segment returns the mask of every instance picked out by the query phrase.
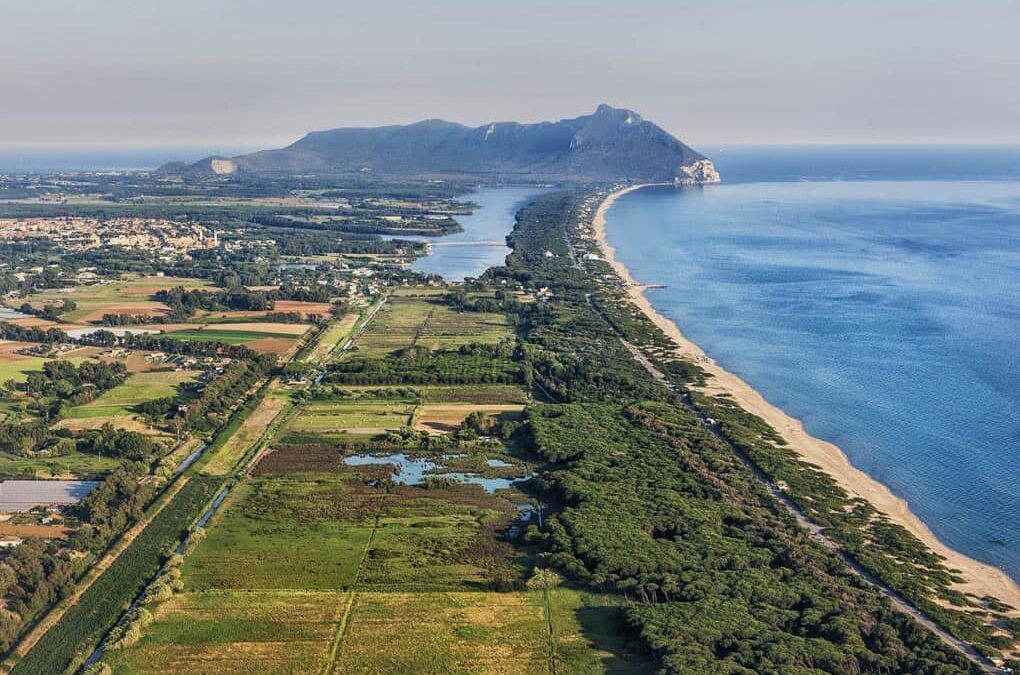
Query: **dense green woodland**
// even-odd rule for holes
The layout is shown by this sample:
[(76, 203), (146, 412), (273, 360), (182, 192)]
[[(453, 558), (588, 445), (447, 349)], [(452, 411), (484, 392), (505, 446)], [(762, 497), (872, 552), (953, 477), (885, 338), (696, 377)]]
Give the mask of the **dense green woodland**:
[(519, 332), (530, 376), (559, 402), (531, 406), (524, 430), (531, 446), (551, 463), (536, 485), (548, 502), (561, 506), (542, 528), (531, 526), (529, 536), (544, 547), (548, 564), (597, 589), (624, 593), (635, 602), (626, 610), (626, 621), (658, 655), (666, 673), (927, 673), (978, 672), (963, 656), (942, 644), (933, 634), (891, 608), (876, 590), (863, 584), (839, 559), (809, 539), (726, 446), (706, 433), (693, 417), (636, 363), (604, 320), (587, 304), (586, 295), (600, 292), (588, 275), (572, 265), (565, 230), (576, 204), (573, 195), (559, 194), (542, 197), (522, 211), (511, 239), (514, 249), (506, 269), (492, 271), (494, 279), (510, 277), (535, 288), (548, 287), (552, 298), (520, 313)]

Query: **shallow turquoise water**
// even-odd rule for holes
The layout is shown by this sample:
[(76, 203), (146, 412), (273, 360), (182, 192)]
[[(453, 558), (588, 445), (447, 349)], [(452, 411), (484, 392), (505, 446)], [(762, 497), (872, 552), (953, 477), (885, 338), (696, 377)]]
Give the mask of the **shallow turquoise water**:
[[(756, 173), (702, 189), (649, 188), (623, 196), (608, 213), (608, 239), (638, 281), (667, 286), (649, 291), (648, 299), (725, 368), (741, 376), (773, 403), (802, 420), (810, 433), (840, 445), (855, 465), (889, 486), (950, 546), (1020, 576), (1020, 162), (1010, 165), (1016, 180), (933, 179), (920, 160), (915, 173), (924, 180), (804, 181), (760, 182), (768, 166), (756, 165)], [(900, 157), (898, 178), (910, 161)]]

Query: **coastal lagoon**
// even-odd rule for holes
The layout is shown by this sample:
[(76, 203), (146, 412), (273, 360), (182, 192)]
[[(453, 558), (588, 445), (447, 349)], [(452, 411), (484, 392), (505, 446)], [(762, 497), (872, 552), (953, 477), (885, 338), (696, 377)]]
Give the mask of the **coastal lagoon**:
[(934, 176), (923, 152), (914, 158), (916, 180), (904, 180), (910, 156), (897, 156), (895, 179), (882, 179), (879, 161), (869, 161), (865, 180), (827, 180), (826, 167), (845, 167), (836, 149), (811, 165), (792, 169), (785, 163), (774, 181), (763, 180), (768, 162), (755, 162), (755, 172), (727, 171), (726, 152), (719, 155), (724, 184), (702, 188), (648, 188), (622, 196), (608, 213), (608, 240), (637, 281), (666, 286), (648, 291), (648, 300), (726, 369), (740, 376), (774, 404), (803, 421), (809, 433), (839, 445), (856, 466), (890, 487), (947, 545), (1020, 577), (1020, 161), (996, 164), (995, 180), (959, 180), (969, 156), (947, 164), (953, 176)]
[(438, 274), (448, 281), (461, 281), (467, 277), (477, 277), (490, 267), (502, 265), (510, 250), (506, 245), (505, 238), (513, 229), (516, 212), (528, 201), (543, 192), (545, 188), (530, 186), (482, 188), (461, 198), (479, 205), (471, 215), (456, 217), (464, 231), (441, 237), (396, 237), (403, 239), (415, 239), (428, 242), (432, 247), (429, 254), (416, 260), (412, 265), (413, 270), (427, 274)]

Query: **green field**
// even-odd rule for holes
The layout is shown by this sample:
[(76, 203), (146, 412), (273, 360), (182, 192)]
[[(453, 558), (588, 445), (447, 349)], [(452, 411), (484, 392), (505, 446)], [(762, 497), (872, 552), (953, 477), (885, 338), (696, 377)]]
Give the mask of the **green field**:
[(115, 458), (77, 452), (73, 452), (59, 457), (28, 457), (0, 452), (0, 476), (70, 475), (80, 477), (95, 476), (108, 473), (119, 467), (123, 461)]
[(351, 491), (346, 482), (338, 480), (318, 481), (299, 478), (277, 478), (272, 480), (256, 479), (238, 486), (222, 509), (206, 540), (186, 562), (185, 575), (189, 590), (233, 589), (299, 589), (340, 590), (352, 584), (361, 555), (371, 532), (371, 523), (345, 520), (346, 510), (344, 504), (350, 497)]
[(356, 400), (348, 402), (315, 402), (305, 405), (289, 425), (289, 430), (296, 431), (326, 433), (346, 431), (350, 433), (373, 433), (407, 426), (414, 411), (415, 405), (401, 402)]
[(134, 407), (138, 404), (160, 398), (176, 396), (182, 384), (193, 381), (200, 373), (196, 371), (152, 371), (131, 374), (123, 383), (112, 389), (106, 391), (95, 400), (87, 404), (71, 408), (66, 415), (70, 418), (85, 418), (118, 416), (135, 414)]
[(370, 325), (355, 343), (359, 357), (380, 357), (414, 345), (424, 346), (432, 350), (443, 349), (454, 349), (466, 344), (475, 343), (494, 344), (511, 335), (504, 316), (500, 314), (469, 312), (458, 312), (434, 298), (394, 295), (383, 307)]
[[(0, 383), (5, 382), (10, 378), (19, 383), (26, 381), (29, 371), (41, 371), (44, 363), (53, 359), (31, 356), (18, 355), (0, 360)], [(59, 358), (77, 365), (89, 359), (88, 357), (71, 355)], [(26, 347), (31, 346), (25, 342)]]
[(78, 308), (60, 316), (70, 322), (98, 321), (103, 313), (117, 313), (121, 311), (141, 312), (146, 311), (156, 313), (166, 307), (149, 299), (152, 294), (161, 289), (183, 286), (187, 289), (213, 288), (208, 282), (200, 279), (160, 277), (138, 277), (107, 283), (75, 287), (69, 290), (51, 290), (30, 295), (17, 303), (28, 302), (39, 309), (47, 304), (61, 304), (66, 298), (74, 301)]
[(232, 330), (224, 328), (210, 327), (209, 328), (180, 330), (167, 333), (168, 336), (176, 339), (203, 342), (219, 342), (227, 344), (242, 344), (256, 340), (268, 338), (281, 338), (292, 340), (300, 336), (289, 333), (264, 332), (245, 330)]
[(353, 331), (359, 319), (358, 313), (349, 313), (337, 322), (330, 325), (319, 337), (314, 347), (305, 354), (303, 360), (314, 363), (325, 363), (339, 346)]
[(654, 664), (628, 654), (618, 635), (619, 610), (598, 596), (563, 588), (545, 593), (541, 591), (504, 593), (460, 592), (403, 593), (391, 592), (358, 593), (350, 621), (350, 629), (339, 649), (334, 672), (374, 674), (407, 673), (515, 673), (526, 674), (655, 673)]
[(519, 386), (499, 384), (480, 384), (476, 385), (439, 385), (423, 386), (418, 388), (422, 393), (423, 399), (429, 403), (472, 403), (484, 405), (501, 404), (522, 404), (527, 402), (527, 398), (523, 389)]
[(157, 621), (138, 645), (128, 650), (108, 652), (103, 659), (119, 674), (150, 673), (162, 675), (168, 672), (207, 673), (213, 675), (240, 673), (315, 673), (325, 661), (333, 635), (338, 614), (343, 605), (343, 594), (311, 591), (279, 591), (257, 592), (246, 590), (235, 592), (186, 593), (175, 596), (160, 607)]

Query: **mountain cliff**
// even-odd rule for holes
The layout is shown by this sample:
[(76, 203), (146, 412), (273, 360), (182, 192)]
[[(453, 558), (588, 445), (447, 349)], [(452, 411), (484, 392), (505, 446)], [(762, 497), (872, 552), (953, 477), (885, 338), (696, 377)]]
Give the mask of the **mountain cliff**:
[(404, 126), (368, 128), (343, 128), (310, 133), (288, 147), (229, 158), (211, 157), (190, 165), (172, 163), (160, 168), (167, 173), (341, 174), (368, 174), (382, 176), (470, 176), (509, 179), (588, 181), (621, 180), (691, 183), (717, 182), (720, 178), (709, 160), (654, 124), (631, 111), (601, 104), (593, 114), (554, 122), (530, 124), (498, 122), (474, 128), (441, 120), (427, 120)]

